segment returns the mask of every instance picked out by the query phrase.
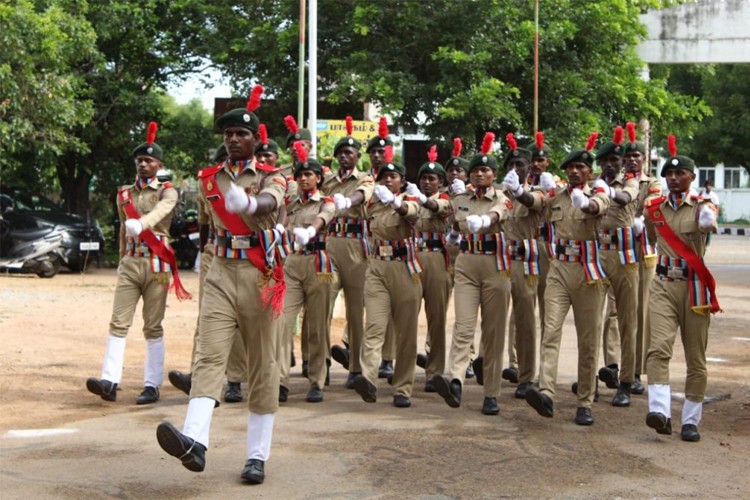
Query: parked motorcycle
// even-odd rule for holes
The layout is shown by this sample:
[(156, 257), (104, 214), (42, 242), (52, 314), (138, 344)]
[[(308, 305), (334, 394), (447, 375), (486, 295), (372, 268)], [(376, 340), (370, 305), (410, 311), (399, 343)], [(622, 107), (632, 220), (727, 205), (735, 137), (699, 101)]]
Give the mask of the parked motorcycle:
[(9, 222), (0, 215), (0, 270), (8, 272), (34, 273), (43, 278), (53, 278), (58, 272), (62, 264), (68, 264), (62, 244), (65, 231), (56, 226), (30, 229), (14, 229)]
[(197, 257), (199, 252), (199, 235), (198, 214), (196, 209), (187, 209), (176, 214), (172, 222), (170, 229), (170, 234), (172, 238), (172, 248), (174, 249), (179, 269), (193, 269)]

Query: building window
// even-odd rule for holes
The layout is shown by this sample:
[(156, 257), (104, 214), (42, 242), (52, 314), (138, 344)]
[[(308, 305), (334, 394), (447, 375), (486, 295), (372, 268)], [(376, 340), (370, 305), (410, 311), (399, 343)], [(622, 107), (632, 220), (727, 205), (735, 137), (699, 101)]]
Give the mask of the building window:
[(699, 172), (698, 176), (699, 186), (704, 186), (706, 181), (711, 182), (716, 188), (715, 181), (715, 168), (698, 168)]
[(734, 168), (724, 168), (724, 188), (728, 189), (741, 188), (741, 169), (736, 167)]

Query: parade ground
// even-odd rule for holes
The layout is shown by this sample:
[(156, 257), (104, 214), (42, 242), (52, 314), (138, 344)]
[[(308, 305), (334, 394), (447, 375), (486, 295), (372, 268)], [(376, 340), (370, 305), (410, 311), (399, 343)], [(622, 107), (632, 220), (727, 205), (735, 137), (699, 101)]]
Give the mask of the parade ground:
[[(86, 391), (86, 377), (99, 377), (106, 340), (116, 278), (115, 269), (93, 269), (83, 275), (67, 272), (50, 279), (18, 275), (0, 275), (0, 495), (3, 499), (84, 498), (152, 499), (163, 498), (425, 498), (747, 498), (750, 486), (750, 239), (746, 236), (714, 236), (705, 258), (718, 283), (718, 296), (724, 311), (712, 319), (708, 347), (708, 403), (704, 408), (700, 443), (685, 443), (679, 437), (685, 367), (681, 343), (678, 336), (671, 369), (673, 436), (660, 436), (645, 425), (647, 395), (633, 396), (630, 408), (616, 408), (609, 405), (614, 392), (600, 384), (601, 400), (593, 405), (594, 426), (581, 428), (573, 423), (577, 401), (569, 388), (576, 379), (576, 339), (571, 312), (565, 325), (553, 419), (542, 418), (522, 400), (513, 399), (514, 384), (503, 385), (499, 416), (481, 415), (482, 389), (474, 380), (467, 380), (460, 409), (449, 408), (437, 394), (424, 393), (424, 371), (417, 369), (411, 409), (394, 408), (389, 385), (380, 380), (377, 404), (365, 404), (354, 391), (345, 389), (346, 370), (334, 363), (323, 403), (306, 403), (307, 381), (301, 377), (299, 342), (289, 398), (276, 415), (271, 457), (266, 465), (266, 482), (258, 486), (244, 485), (238, 476), (245, 462), (246, 404), (222, 404), (214, 413), (205, 471), (196, 475), (160, 449), (155, 436), (156, 426), (165, 419), (181, 428), (189, 398), (166, 382), (156, 405), (138, 406), (134, 402), (142, 387), (145, 341), (141, 333), (140, 306), (127, 341), (124, 376), (115, 402), (106, 402)], [(188, 370), (198, 309), (197, 299), (180, 303), (170, 294), (165, 321), (166, 369)], [(187, 289), (197, 298), (198, 274), (186, 270), (181, 273)], [(344, 321), (335, 318), (332, 342), (339, 343)], [(426, 324), (422, 313), (419, 334), (420, 352), (424, 343)]]

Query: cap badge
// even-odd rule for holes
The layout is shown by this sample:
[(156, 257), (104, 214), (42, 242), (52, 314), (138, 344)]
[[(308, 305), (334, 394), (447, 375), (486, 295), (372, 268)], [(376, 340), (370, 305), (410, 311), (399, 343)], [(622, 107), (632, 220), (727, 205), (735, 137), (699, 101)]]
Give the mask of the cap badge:
[(385, 145), (385, 141), (382, 139), (379, 140), (379, 145), (383, 146)]
[(435, 164), (433, 163), (431, 163), (427, 166), (431, 169), (434, 169), (435, 168)]
[(149, 154), (153, 153), (153, 147), (151, 147), (149, 146), (146, 150)]
[(485, 163), (487, 163), (488, 159), (488, 157), (487, 156), (483, 156), (482, 158), (482, 162)]
[(354, 142), (352, 138), (349, 138), (347, 142), (349, 145), (353, 145)]
[(389, 170), (394, 170), (394, 168), (395, 168), (393, 164), (388, 164), (387, 167)]
[(242, 118), (244, 122), (249, 122), (250, 120), (250, 115), (246, 113), (244, 113)]
[(671, 161), (671, 164), (675, 166), (679, 165), (679, 160), (677, 158), (673, 158)]

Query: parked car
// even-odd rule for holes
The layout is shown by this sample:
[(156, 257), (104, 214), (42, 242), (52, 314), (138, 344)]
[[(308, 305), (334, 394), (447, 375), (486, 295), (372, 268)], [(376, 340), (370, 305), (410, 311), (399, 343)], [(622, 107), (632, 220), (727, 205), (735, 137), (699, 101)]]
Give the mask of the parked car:
[(62, 244), (68, 267), (73, 271), (81, 271), (101, 256), (104, 248), (104, 236), (98, 223), (64, 211), (56, 204), (42, 195), (26, 188), (2, 185), (0, 189), (0, 213), (14, 228), (22, 230), (38, 229), (58, 227), (63, 235)]

